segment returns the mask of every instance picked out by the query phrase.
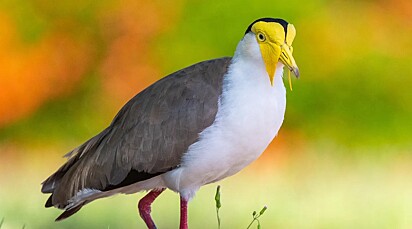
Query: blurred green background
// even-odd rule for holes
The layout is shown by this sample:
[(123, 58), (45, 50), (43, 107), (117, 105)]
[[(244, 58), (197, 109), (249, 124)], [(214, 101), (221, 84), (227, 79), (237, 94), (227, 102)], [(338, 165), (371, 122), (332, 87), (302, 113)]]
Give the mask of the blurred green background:
[[(232, 55), (237, 43), (250, 23), (259, 17), (280, 17), (296, 25), (297, 35), (294, 44), (294, 56), (301, 71), (301, 78), (293, 81), (293, 92), (288, 90), (288, 105), (284, 125), (278, 136), (261, 158), (239, 174), (219, 183), (222, 187), (222, 228), (246, 228), (251, 219), (251, 213), (267, 204), (268, 209), (261, 219), (262, 228), (412, 228), (412, 135), (412, 94), (410, 88), (412, 81), (412, 2), (408, 0), (354, 1), (203, 1), (161, 1), (123, 0), (86, 1), (2, 0), (0, 5), (0, 220), (4, 219), (2, 228), (144, 228), (136, 210), (136, 202), (143, 194), (118, 196), (94, 202), (69, 219), (58, 223), (53, 222), (60, 210), (42, 208), (48, 196), (40, 194), (40, 183), (65, 161), (61, 156), (94, 135), (107, 126), (121, 106), (135, 94), (161, 77), (184, 67), (203, 60)], [(202, 188), (189, 206), (189, 223), (192, 228), (215, 228), (214, 192), (216, 183)], [(179, 216), (178, 195), (168, 191), (154, 203), (153, 214), (159, 228), (177, 228)]]

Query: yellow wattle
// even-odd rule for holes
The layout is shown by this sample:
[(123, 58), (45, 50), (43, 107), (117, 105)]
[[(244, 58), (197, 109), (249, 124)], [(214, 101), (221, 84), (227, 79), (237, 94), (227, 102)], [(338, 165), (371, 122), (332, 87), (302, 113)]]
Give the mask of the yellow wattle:
[(277, 49), (272, 46), (269, 44), (260, 44), (260, 48), (263, 60), (265, 64), (266, 70), (268, 74), (270, 81), (271, 85), (273, 86), (274, 77), (276, 69), (276, 66), (278, 62), (280, 55), (280, 49)]
[(293, 91), (291, 77), (291, 71), (288, 71), (288, 78), (290, 90)]

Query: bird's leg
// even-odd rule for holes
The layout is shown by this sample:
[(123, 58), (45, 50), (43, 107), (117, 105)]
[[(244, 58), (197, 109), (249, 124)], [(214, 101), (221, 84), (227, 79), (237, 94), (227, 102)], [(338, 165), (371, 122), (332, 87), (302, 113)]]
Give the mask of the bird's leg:
[(184, 197), (180, 196), (180, 229), (188, 229), (188, 224), (187, 220), (188, 220), (187, 214), (188, 202)]
[(141, 217), (144, 221), (149, 229), (156, 229), (156, 226), (150, 215), (151, 211), (151, 205), (156, 198), (166, 189), (164, 188), (160, 189), (153, 190), (151, 191), (140, 200), (138, 204), (139, 213)]

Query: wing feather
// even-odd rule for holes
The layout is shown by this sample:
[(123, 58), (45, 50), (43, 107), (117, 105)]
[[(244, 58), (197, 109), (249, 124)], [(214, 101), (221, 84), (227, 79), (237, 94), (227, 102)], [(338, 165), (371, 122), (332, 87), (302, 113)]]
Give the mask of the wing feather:
[(138, 182), (161, 174), (179, 166), (182, 156), (186, 152), (187, 148), (197, 140), (198, 134), (213, 123), (218, 109), (218, 100), (222, 90), (223, 77), (227, 71), (231, 58), (222, 58), (199, 63), (174, 73), (158, 81), (135, 96), (120, 110), (108, 128), (68, 154), (70, 158), (59, 170), (48, 178), (43, 184), (42, 191), (46, 193), (52, 193), (51, 201), (46, 204), (63, 208), (67, 205), (69, 200), (79, 191), (86, 188), (105, 191)]

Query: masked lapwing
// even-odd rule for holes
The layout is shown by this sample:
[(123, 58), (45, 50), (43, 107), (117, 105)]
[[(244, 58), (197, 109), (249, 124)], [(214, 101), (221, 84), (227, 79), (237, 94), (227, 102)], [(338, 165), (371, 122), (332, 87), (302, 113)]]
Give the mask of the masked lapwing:
[(218, 181), (235, 174), (258, 158), (277, 134), (283, 122), (286, 104), (286, 90), (282, 80), (284, 66), (298, 78), (299, 71), (292, 54), (292, 42), (296, 33), (294, 26), (281, 19), (261, 18), (251, 24), (238, 44), (234, 56), (200, 62), (169, 75), (151, 85), (127, 102), (107, 128), (66, 155), (70, 159), (42, 183), (42, 193), (52, 193), (44, 206), (61, 208), (65, 211), (55, 220), (62, 220), (74, 214), (91, 201), (120, 193), (130, 194), (146, 190), (150, 192), (138, 202), (139, 212), (148, 228), (156, 228), (150, 214), (152, 202), (167, 188), (180, 194), (180, 228), (187, 228), (187, 204), (201, 186)]

